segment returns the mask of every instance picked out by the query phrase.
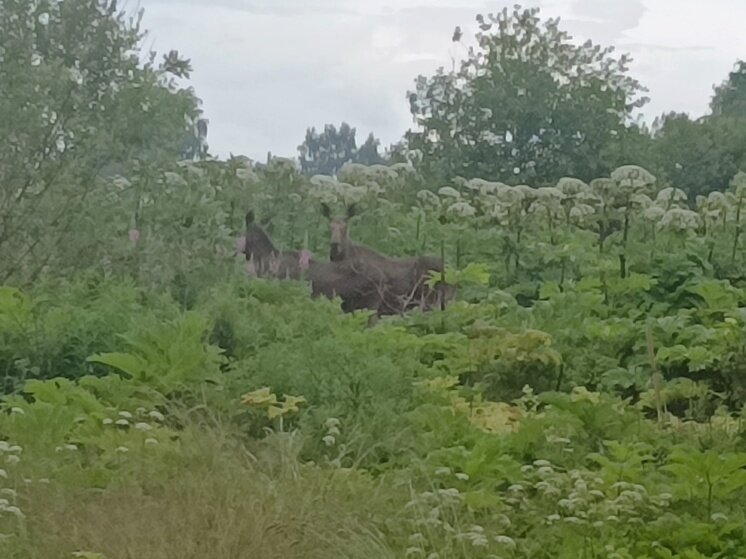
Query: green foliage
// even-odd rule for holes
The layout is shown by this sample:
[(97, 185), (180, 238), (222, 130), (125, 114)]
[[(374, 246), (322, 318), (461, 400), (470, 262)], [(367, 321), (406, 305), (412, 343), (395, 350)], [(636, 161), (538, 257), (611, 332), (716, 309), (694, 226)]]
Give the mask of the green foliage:
[[(227, 557), (679, 558), (746, 556), (743, 408), (746, 403), (743, 220), (746, 187), (738, 106), (739, 68), (715, 94), (712, 117), (698, 122), (671, 115), (652, 136), (628, 123), (642, 87), (627, 75), (627, 58), (589, 44), (574, 46), (555, 20), (540, 22), (537, 11), (516, 9), (480, 19), (478, 46), (458, 70), (420, 79), (410, 101), (423, 130), (411, 133), (385, 166), (372, 135), (358, 151), (351, 127), (308, 133), (300, 163), (277, 157), (258, 165), (241, 156), (219, 161), (206, 158), (205, 129), (194, 93), (177, 85), (192, 69), (176, 52), (141, 63), (139, 18), (129, 19), (112, 2), (75, 0), (67, 2), (6, 2), (0, 15), (1, 120), (10, 132), (0, 149), (0, 253), (7, 281), (0, 289), (0, 548), (3, 557)], [(338, 301), (312, 299), (305, 283), (249, 279), (234, 247), (250, 208), (280, 248), (311, 249), (321, 261), (328, 252), (328, 229), (318, 209), (321, 203), (359, 206), (351, 237), (391, 256), (444, 255), (446, 270), (429, 278), (458, 286), (458, 297), (443, 310), (385, 318), (371, 327), (369, 311), (342, 315)]]
[(365, 165), (378, 165), (385, 161), (378, 152), (379, 142), (371, 132), (363, 144), (358, 148), (355, 137), (356, 130), (343, 121), (338, 130), (333, 124), (326, 124), (322, 133), (318, 133), (313, 127), (307, 130), (304, 142), (298, 148), (300, 165), (303, 172), (308, 175), (336, 175), (346, 163), (357, 163)]
[(145, 292), (128, 282), (105, 280), (91, 276), (76, 282), (59, 281), (40, 284), (28, 291), (7, 287), (0, 289), (0, 363), (5, 391), (11, 391), (23, 385), (27, 378), (47, 379), (59, 376), (75, 378), (88, 374), (101, 374), (102, 368), (85, 362), (88, 356), (98, 351), (112, 351), (118, 344), (117, 335), (127, 332), (134, 322), (153, 315), (155, 321), (174, 317), (178, 309), (173, 301)]
[(568, 34), (560, 29), (558, 20), (540, 21), (538, 9), (516, 8), (477, 18), (481, 30), (476, 37), (477, 45), (457, 70), (446, 72), (441, 68), (433, 77), (418, 77), (415, 91), (409, 94), (411, 111), (421, 129), (407, 134), (408, 148), (422, 151), (424, 168), (440, 181), (458, 176), (481, 177), (493, 180), (506, 176), (518, 182), (529, 180), (543, 184), (571, 174), (587, 180), (611, 170), (600, 166), (597, 154), (620, 136), (629, 133), (626, 121), (633, 108), (643, 104), (646, 99), (637, 97), (642, 88), (638, 82), (627, 75), (629, 59), (626, 55), (616, 58), (611, 55), (612, 49), (597, 47), (588, 42), (581, 46), (575, 45)]
[(700, 501), (705, 503), (705, 508), (701, 511), (706, 521), (711, 519), (714, 504), (721, 501), (736, 499), (746, 485), (746, 454), (740, 453), (730, 453), (722, 454), (713, 450), (697, 452), (690, 448), (678, 448), (672, 453), (670, 462), (664, 469), (669, 472), (675, 477), (674, 490), (680, 498)]
[(710, 105), (713, 115), (720, 116), (743, 118), (746, 107), (746, 62), (738, 60), (735, 65), (733, 71), (730, 72), (727, 79), (719, 86), (715, 88), (715, 92)]
[(178, 87), (175, 78), (189, 76), (189, 64), (172, 53), (158, 65), (153, 54), (145, 63), (141, 63), (140, 46), (143, 35), (139, 19), (119, 10), (115, 1), (103, 0), (76, 0), (69, 2), (29, 2), (13, 0), (3, 3), (0, 21), (2, 62), (0, 76), (3, 87), (0, 109), (4, 140), (0, 149), (0, 258), (5, 263), (2, 281), (34, 279), (48, 266), (58, 267), (60, 262), (78, 261), (87, 256), (86, 249), (102, 239), (87, 232), (104, 221), (98, 212), (113, 202), (121, 209), (121, 199), (113, 200), (127, 187), (124, 181), (107, 187), (104, 178), (149, 170), (164, 160), (175, 159), (183, 135), (199, 113), (198, 101), (191, 90)]
[(671, 113), (664, 116), (654, 124), (655, 140), (652, 145), (654, 165), (660, 170), (662, 178), (682, 189), (692, 198), (698, 195), (705, 195), (712, 190), (725, 191), (733, 175), (740, 169), (744, 162), (743, 142), (746, 135), (746, 127), (742, 121), (732, 120), (728, 118), (712, 117), (699, 121), (693, 121), (686, 115)]
[(209, 324), (201, 315), (194, 313), (187, 313), (170, 323), (153, 322), (142, 326), (136, 331), (121, 335), (122, 340), (132, 351), (98, 354), (89, 357), (88, 361), (112, 367), (125, 375), (135, 383), (147, 385), (166, 395), (170, 395), (209, 381), (217, 384), (221, 361), (219, 348), (203, 345)]
[(324, 131), (319, 135), (313, 127), (307, 130), (305, 140), (298, 148), (302, 171), (312, 175), (320, 174), (329, 175), (335, 175), (345, 163), (352, 161), (357, 148), (355, 138), (355, 129), (343, 122), (338, 130), (334, 125), (328, 124), (324, 126)]
[[(640, 325), (614, 317), (628, 312), (634, 294), (649, 294), (653, 282), (634, 274), (609, 285), (609, 303), (605, 303), (597, 281), (571, 286), (547, 285), (533, 309), (520, 307), (509, 294), (493, 292), (483, 302), (453, 304), (443, 313), (391, 320), (367, 329), (364, 316), (342, 315), (332, 302), (310, 300), (306, 289), (289, 283), (227, 281), (199, 294), (194, 310), (181, 311), (173, 301), (147, 311), (133, 305), (123, 328), (107, 337), (109, 348), (77, 363), (99, 362), (109, 374), (27, 381), (21, 393), (5, 397), (0, 415), (0, 453), (11, 455), (5, 469), (8, 479), (42, 479), (59, 494), (75, 488), (96, 488), (105, 495), (133, 486), (157, 501), (166, 497), (159, 489), (177, 470), (191, 475), (202, 424), (222, 425), (233, 433), (219, 451), (224, 458), (280, 437), (295, 438), (292, 458), (306, 468), (374, 475), (379, 491), (400, 497), (380, 502), (380, 512), (363, 520), (384, 548), (414, 555), (447, 549), (453, 557), (486, 557), (497, 552), (518, 557), (568, 557), (592, 544), (627, 557), (652, 556), (661, 544), (670, 558), (742, 551), (746, 540), (734, 526), (743, 519), (738, 504), (746, 484), (736, 422), (722, 414), (703, 431), (692, 419), (660, 424), (644, 417), (652, 402), (642, 381), (639, 405), (578, 386), (569, 393), (548, 391), (557, 385), (569, 387), (588, 375), (585, 367), (642, 367), (643, 361), (621, 355), (635, 350)], [(654, 328), (660, 367), (693, 367), (693, 356), (677, 361), (663, 351), (679, 340), (701, 339), (706, 348), (720, 338), (727, 348), (738, 338), (735, 332), (710, 338), (702, 329), (729, 327), (718, 313), (732, 314), (741, 292), (721, 282), (705, 281), (689, 288), (698, 306), (682, 311), (683, 322), (660, 317)], [(57, 283), (33, 293), (3, 289), (3, 325), (28, 322), (40, 311), (39, 302), (91, 291), (73, 283)], [(15, 546), (24, 541), (14, 506), (36, 525), (45, 517), (32, 503), (45, 495), (32, 484), (17, 493), (11, 512), (0, 517)], [(677, 414), (677, 402), (714, 397), (672, 381), (663, 388), (664, 402)], [(271, 480), (279, 480), (288, 464), (274, 450), (268, 456)], [(103, 291), (121, 298), (106, 304), (121, 309), (132, 291), (110, 283)], [(95, 537), (83, 549), (105, 549)], [(349, 499), (368, 499), (361, 486)], [(478, 266), (464, 276), (484, 278)], [(227, 344), (225, 353), (210, 341)]]

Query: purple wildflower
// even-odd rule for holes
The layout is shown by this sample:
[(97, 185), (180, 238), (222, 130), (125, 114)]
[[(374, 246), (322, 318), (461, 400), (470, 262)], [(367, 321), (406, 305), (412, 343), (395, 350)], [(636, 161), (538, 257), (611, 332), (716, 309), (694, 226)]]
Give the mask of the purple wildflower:
[(312, 256), (311, 252), (305, 249), (300, 252), (299, 259), (299, 265), (301, 269), (308, 269), (310, 265), (310, 261)]
[(238, 237), (235, 241), (235, 246), (236, 254), (240, 254), (245, 253), (246, 249), (246, 236), (245, 235)]

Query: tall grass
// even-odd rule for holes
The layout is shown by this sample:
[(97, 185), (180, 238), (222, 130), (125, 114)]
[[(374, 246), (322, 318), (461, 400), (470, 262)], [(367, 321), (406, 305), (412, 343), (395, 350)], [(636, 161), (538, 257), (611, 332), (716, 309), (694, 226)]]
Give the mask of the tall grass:
[(5, 558), (44, 559), (71, 557), (78, 551), (99, 554), (108, 559), (228, 559), (251, 558), (273, 559), (385, 558), (394, 556), (377, 528), (387, 506), (391, 506), (390, 494), (359, 472), (341, 469), (323, 469), (313, 465), (303, 465), (296, 459), (299, 443), (293, 436), (283, 433), (269, 437), (253, 454), (219, 434), (193, 430), (184, 439), (184, 460), (174, 465), (167, 480), (155, 480), (144, 477), (125, 486), (96, 490), (83, 490), (51, 481), (48, 485), (31, 485), (24, 493), (25, 529), (22, 536), (0, 542), (0, 555)]

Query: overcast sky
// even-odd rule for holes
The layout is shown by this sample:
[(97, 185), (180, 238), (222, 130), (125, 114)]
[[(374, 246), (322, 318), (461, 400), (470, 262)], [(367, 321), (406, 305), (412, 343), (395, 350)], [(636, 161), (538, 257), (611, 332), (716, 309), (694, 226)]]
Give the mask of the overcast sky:
[[(412, 122), (405, 96), (418, 74), (429, 74), (441, 66), (451, 67), (451, 58), (459, 55), (460, 46), (451, 42), (452, 30), (459, 24), (468, 36), (473, 36), (476, 14), (496, 12), (512, 2), (471, 0), (138, 0), (145, 10), (144, 25), (150, 32), (145, 45), (163, 53), (174, 48), (193, 62), (192, 82), (210, 120), (208, 140), (212, 152), (222, 157), (235, 153), (263, 160), (269, 150), (276, 155), (295, 156), (307, 127), (345, 121), (357, 129), (358, 145), (372, 130), (385, 147), (400, 139)], [(524, 6), (540, 6), (544, 17), (561, 16), (562, 26), (581, 42), (588, 38), (602, 45), (612, 44), (634, 56), (631, 72), (649, 89), (650, 103), (642, 110), (648, 120), (667, 110), (684, 111), (695, 117), (706, 112), (713, 84), (722, 82), (738, 57), (746, 58), (746, 0), (536, 0)]]

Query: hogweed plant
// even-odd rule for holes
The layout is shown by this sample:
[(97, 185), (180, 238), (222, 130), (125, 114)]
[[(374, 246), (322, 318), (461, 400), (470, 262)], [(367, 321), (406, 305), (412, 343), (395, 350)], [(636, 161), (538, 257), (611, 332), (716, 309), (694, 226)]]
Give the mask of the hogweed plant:
[[(7, 538), (11, 538), (15, 532), (22, 528), (25, 516), (19, 501), (19, 491), (22, 491), (24, 486), (35, 481), (22, 476), (22, 454), (23, 450), (19, 445), (11, 444), (7, 441), (0, 440), (0, 542)], [(37, 480), (37, 483), (48, 483), (48, 479)]]

